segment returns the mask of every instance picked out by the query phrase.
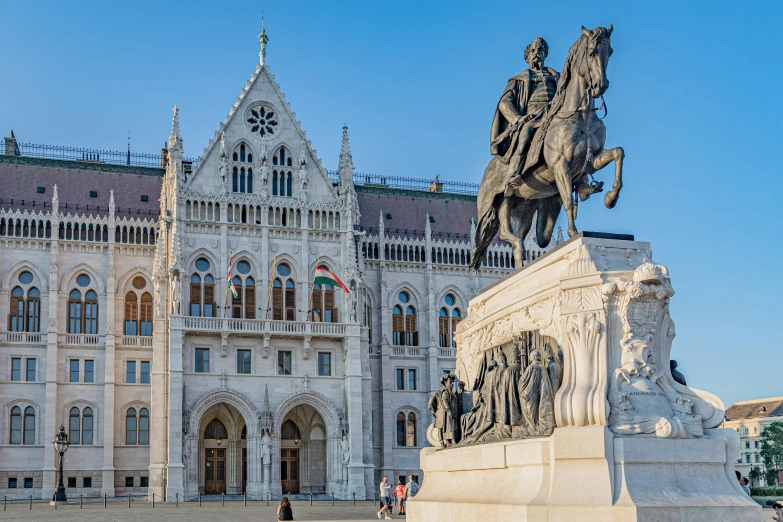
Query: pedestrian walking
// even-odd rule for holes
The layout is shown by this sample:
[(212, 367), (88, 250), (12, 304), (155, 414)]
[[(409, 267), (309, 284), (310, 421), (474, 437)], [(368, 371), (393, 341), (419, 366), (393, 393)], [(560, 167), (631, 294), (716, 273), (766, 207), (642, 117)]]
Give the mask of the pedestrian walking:
[(398, 480), (398, 483), (395, 489), (394, 497), (398, 499), (399, 507), (398, 511), (398, 515), (405, 515), (405, 486), (402, 480)]
[(380, 492), (380, 501), (381, 509), (377, 514), (378, 518), (391, 519), (390, 515), (391, 513), (391, 500), (390, 495), (392, 486), (387, 482), (388, 477), (384, 476), (379, 486)]
[(287, 497), (283, 497), (277, 510), (278, 518), (279, 521), (294, 521), (293, 510), (289, 500)]

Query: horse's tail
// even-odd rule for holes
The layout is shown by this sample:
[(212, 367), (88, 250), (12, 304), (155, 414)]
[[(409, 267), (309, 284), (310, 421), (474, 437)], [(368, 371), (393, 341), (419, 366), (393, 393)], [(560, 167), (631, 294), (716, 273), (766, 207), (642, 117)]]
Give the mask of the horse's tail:
[(479, 219), (476, 228), (474, 239), (475, 245), (471, 254), (471, 258), (470, 267), (476, 272), (478, 271), (486, 253), (499, 229), (500, 223), (497, 212), (498, 206), (494, 200), (487, 208), (483, 215)]

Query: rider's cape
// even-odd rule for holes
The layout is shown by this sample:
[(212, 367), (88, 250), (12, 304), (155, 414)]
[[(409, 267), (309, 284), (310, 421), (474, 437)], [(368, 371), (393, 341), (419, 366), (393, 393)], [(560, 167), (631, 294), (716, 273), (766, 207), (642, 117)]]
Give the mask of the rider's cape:
[[(511, 101), (518, 112), (524, 116), (527, 112), (527, 107), (530, 95), (530, 73), (528, 69), (510, 79), (497, 104), (491, 128), (490, 143), (490, 151), (493, 156), (498, 156), (506, 165), (510, 160), (511, 156), (517, 148), (520, 132), (512, 132), (503, 137), (503, 133), (507, 130), (510, 124), (501, 110), (501, 104), (509, 94)], [(545, 69), (557, 79), (560, 74), (550, 67)]]

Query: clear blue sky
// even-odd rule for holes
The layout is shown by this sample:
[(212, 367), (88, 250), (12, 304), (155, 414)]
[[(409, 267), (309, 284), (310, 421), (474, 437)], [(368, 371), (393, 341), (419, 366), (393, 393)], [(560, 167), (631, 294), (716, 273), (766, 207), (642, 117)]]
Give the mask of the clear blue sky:
[[(172, 105), (180, 106), (186, 156), (199, 156), (256, 65), (262, 8), (270, 38), (267, 61), (327, 169), (336, 167), (343, 122), (348, 124), (357, 171), (478, 182), (489, 158), (488, 137), (493, 109), (507, 79), (524, 68), (523, 48), (535, 35), (550, 41), (549, 65), (559, 70), (581, 26), (614, 25), (613, 56), (609, 66), (607, 145), (626, 148), (625, 187), (617, 208), (609, 212), (598, 197), (580, 206), (578, 226), (583, 230), (629, 233), (652, 244), (655, 260), (669, 266), (676, 292), (671, 307), (677, 330), (673, 353), (692, 386), (717, 393), (725, 402), (783, 395), (780, 377), (783, 364), (780, 261), (783, 255), (773, 210), (782, 210), (783, 192), (779, 153), (782, 141), (781, 2), (586, 2), (582, 0), (549, 2), (122, 2), (5, 2), (0, 10), (0, 40), (3, 52), (0, 80), (0, 128), (5, 136), (12, 127), (21, 141), (124, 150), (129, 131), (134, 152), (158, 152), (169, 132)], [(597, 177), (610, 182), (612, 173), (605, 171)]]

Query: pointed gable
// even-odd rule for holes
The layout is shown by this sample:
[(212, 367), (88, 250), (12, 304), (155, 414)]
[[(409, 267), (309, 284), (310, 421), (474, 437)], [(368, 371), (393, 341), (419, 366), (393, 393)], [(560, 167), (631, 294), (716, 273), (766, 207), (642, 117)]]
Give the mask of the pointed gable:
[(222, 192), (221, 169), (221, 139), (223, 135), (226, 160), (226, 189), (228, 193), (251, 193), (255, 195), (300, 198), (302, 187), (306, 187), (308, 200), (325, 203), (336, 201), (337, 193), (332, 183), (285, 98), (270, 72), (268, 66), (258, 65), (203, 153), (187, 182), (187, 188), (202, 194), (216, 195)]

